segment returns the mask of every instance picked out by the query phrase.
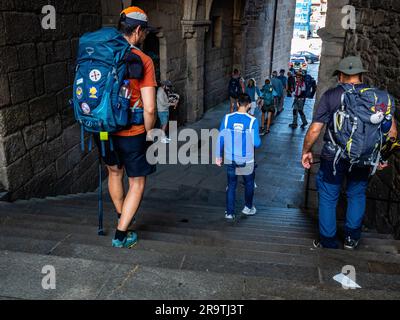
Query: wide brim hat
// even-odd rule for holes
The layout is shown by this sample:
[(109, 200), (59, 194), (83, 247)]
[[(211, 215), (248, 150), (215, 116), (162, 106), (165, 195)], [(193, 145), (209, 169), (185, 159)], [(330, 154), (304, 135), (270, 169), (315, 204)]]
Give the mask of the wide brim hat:
[(360, 57), (356, 56), (348, 56), (341, 60), (336, 70), (334, 71), (333, 76), (336, 76), (340, 72), (347, 75), (355, 75), (369, 72), (363, 66), (363, 64)]

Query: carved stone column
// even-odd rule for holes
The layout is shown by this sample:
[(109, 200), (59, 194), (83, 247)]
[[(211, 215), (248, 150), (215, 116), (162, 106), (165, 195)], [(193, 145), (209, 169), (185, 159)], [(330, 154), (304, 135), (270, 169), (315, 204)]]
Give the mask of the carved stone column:
[(204, 81), (205, 47), (205, 34), (208, 30), (211, 21), (186, 20), (182, 20), (183, 37), (186, 42), (187, 72), (186, 111), (186, 120), (189, 122), (195, 122), (204, 114)]

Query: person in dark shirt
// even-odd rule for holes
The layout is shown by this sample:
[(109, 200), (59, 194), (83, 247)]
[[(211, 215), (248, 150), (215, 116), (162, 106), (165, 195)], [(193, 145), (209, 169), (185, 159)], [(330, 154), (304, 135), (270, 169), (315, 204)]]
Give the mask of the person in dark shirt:
[[(325, 143), (321, 153), (321, 162), (320, 169), (317, 175), (317, 186), (319, 198), (319, 230), (320, 236), (319, 240), (313, 240), (314, 247), (332, 248), (337, 250), (338, 246), (336, 239), (336, 208), (343, 180), (347, 177), (347, 197), (348, 203), (345, 227), (344, 249), (354, 250), (357, 246), (361, 237), (361, 228), (366, 206), (366, 191), (371, 168), (361, 166), (350, 169), (351, 165), (346, 159), (340, 159), (336, 166), (336, 174), (334, 174), (334, 157), (332, 145), (327, 129), (324, 138)], [(304, 142), (302, 154), (302, 164), (306, 169), (310, 169), (313, 161), (312, 147), (318, 139), (324, 127), (333, 128), (333, 121), (334, 113), (341, 107), (341, 99), (344, 89), (340, 86), (326, 91), (319, 102), (312, 124), (309, 129)], [(357, 88), (367, 87), (362, 82), (362, 75), (366, 72), (359, 57), (350, 56), (342, 60), (334, 74), (337, 75), (340, 83), (352, 84)], [(396, 121), (393, 121), (389, 133), (389, 137), (397, 137)], [(385, 168), (388, 164), (380, 164), (379, 170)]]
[(283, 92), (278, 109), (281, 113), (283, 110), (285, 98), (287, 94), (288, 79), (285, 75), (285, 70), (283, 69), (281, 69), (278, 78), (282, 83), (283, 88)]
[(293, 109), (293, 123), (289, 125), (293, 129), (297, 128), (298, 124), (298, 114), (300, 114), (302, 121), (302, 126), (300, 126), (304, 129), (308, 124), (304, 111), (304, 107), (306, 98), (306, 85), (304, 81), (303, 77), (301, 73), (297, 73), (296, 78), (295, 89), (293, 93), (294, 98)]
[(288, 80), (288, 84), (287, 97), (292, 97), (292, 93), (293, 93), (295, 89), (296, 81), (294, 75), (290, 72), (288, 72), (287, 75)]

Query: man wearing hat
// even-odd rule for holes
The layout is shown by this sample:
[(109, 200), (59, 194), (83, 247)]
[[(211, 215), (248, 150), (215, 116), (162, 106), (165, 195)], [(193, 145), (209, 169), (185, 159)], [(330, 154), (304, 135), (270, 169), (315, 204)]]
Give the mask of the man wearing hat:
[[(327, 127), (324, 138), (324, 146), (321, 152), (321, 163), (317, 178), (317, 186), (319, 197), (319, 228), (320, 238), (313, 243), (314, 247), (337, 249), (338, 245), (336, 239), (336, 207), (344, 178), (347, 177), (347, 199), (348, 203), (345, 226), (344, 249), (352, 250), (357, 247), (361, 236), (361, 228), (366, 206), (366, 193), (371, 167), (356, 166), (352, 167), (348, 160), (340, 159), (335, 166), (335, 155), (331, 143), (329, 132), (333, 132), (333, 115), (341, 106), (341, 100), (344, 90), (342, 86), (338, 86), (324, 93), (317, 107), (312, 124), (309, 129), (304, 142), (302, 157), (302, 163), (305, 169), (310, 169), (313, 161), (312, 147), (318, 139), (324, 127)], [(348, 56), (342, 60), (332, 76), (337, 76), (339, 84), (352, 84), (357, 89), (362, 89), (367, 87), (363, 82), (363, 74), (368, 72), (363, 66), (360, 58), (355, 56)], [(397, 138), (397, 131), (395, 121), (394, 120), (389, 135)], [(379, 170), (383, 169), (386, 165), (380, 165)]]
[[(144, 125), (134, 125), (113, 135), (114, 152), (109, 152), (104, 159), (109, 172), (109, 191), (119, 218), (118, 226), (112, 243), (113, 247), (124, 248), (130, 248), (137, 243), (137, 235), (133, 232), (128, 232), (128, 227), (136, 214), (140, 205), (145, 187), (146, 177), (155, 171), (155, 167), (147, 163), (146, 154), (148, 144), (146, 140), (155, 124), (156, 116), (156, 89), (157, 85), (153, 61), (138, 48), (144, 41), (150, 30), (146, 13), (138, 7), (129, 7), (121, 12), (119, 29), (131, 47), (132, 56), (139, 57), (141, 61), (139, 75), (135, 75), (131, 69), (137, 70), (139, 68), (129, 68), (129, 78), (131, 93), (131, 106), (139, 103), (138, 107), (143, 108), (144, 120)], [(125, 196), (124, 187), (123, 183), (124, 171), (128, 174), (129, 182), (129, 190)]]

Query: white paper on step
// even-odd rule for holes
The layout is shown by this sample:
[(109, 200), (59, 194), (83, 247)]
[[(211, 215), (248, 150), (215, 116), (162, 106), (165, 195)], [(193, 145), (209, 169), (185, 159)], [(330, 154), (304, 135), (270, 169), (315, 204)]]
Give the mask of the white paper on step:
[(351, 279), (342, 273), (341, 273), (334, 276), (333, 279), (341, 284), (343, 288), (348, 289), (361, 289), (361, 286), (360, 286), (355, 282)]

